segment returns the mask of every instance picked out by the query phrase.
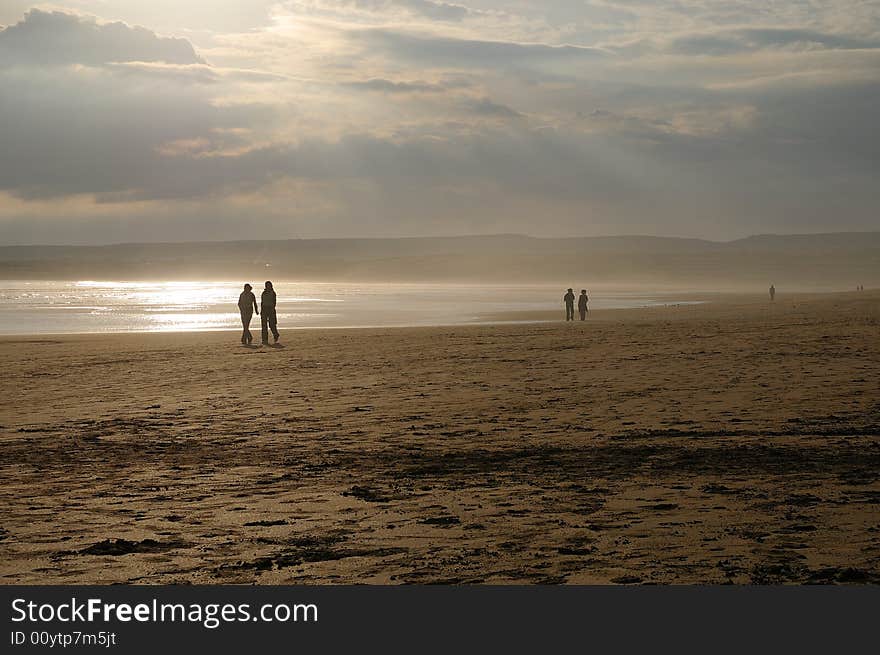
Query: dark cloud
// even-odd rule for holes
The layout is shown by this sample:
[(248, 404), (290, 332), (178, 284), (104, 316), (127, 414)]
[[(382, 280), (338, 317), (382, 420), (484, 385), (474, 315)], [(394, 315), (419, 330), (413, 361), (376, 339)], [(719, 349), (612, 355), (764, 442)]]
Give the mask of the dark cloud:
[(107, 68), (116, 72), (121, 76), (152, 78), (160, 80), (211, 84), (227, 81), (258, 82), (264, 83), (282, 81), (288, 79), (282, 75), (263, 71), (229, 68), (220, 68), (204, 64), (171, 64), (135, 61), (131, 62), (117, 62), (108, 64)]
[(499, 118), (514, 118), (516, 119), (524, 117), (521, 113), (505, 105), (495, 102), (488, 98), (469, 98), (462, 101), (461, 106), (467, 111), (479, 116)]
[[(821, 184), (824, 176), (852, 175), (856, 176), (876, 174), (880, 167), (880, 133), (875, 127), (880, 111), (880, 81), (874, 82), (858, 82), (814, 88), (799, 88), (789, 89), (771, 88), (758, 91), (734, 93), (734, 97), (741, 97), (757, 106), (757, 120), (747, 135), (754, 147), (763, 146), (764, 151), (803, 175), (803, 180)], [(874, 197), (880, 202), (880, 185)]]
[(859, 38), (851, 36), (800, 29), (747, 28), (710, 33), (684, 35), (673, 39), (667, 49), (675, 54), (720, 56), (773, 48), (791, 47), (835, 49), (846, 50), (880, 48), (880, 40)]
[(353, 89), (358, 90), (372, 91), (391, 94), (402, 93), (434, 93), (447, 91), (448, 87), (442, 84), (430, 83), (417, 81), (409, 82), (397, 82), (382, 78), (374, 78), (364, 81), (357, 81), (344, 83), (343, 86)]
[(216, 68), (203, 64), (172, 65), (135, 61), (133, 62), (116, 62), (108, 64), (108, 68), (116, 72), (122, 77), (135, 77), (150, 78), (168, 81), (175, 80), (188, 83), (215, 84), (221, 81), (223, 76)]
[[(214, 106), (203, 85), (193, 85), (174, 77), (140, 78), (133, 84), (126, 83), (129, 74), (120, 76), (113, 68), (96, 74), (86, 71), (39, 71), (27, 76), (0, 73), (4, 93), (0, 94), (0, 139), (5, 153), (0, 160), (0, 188), (24, 198), (56, 198), (71, 195), (116, 193), (137, 190), (148, 195), (162, 195), (172, 186), (180, 192), (179, 185), (165, 182), (161, 169), (170, 158), (161, 154), (171, 143), (205, 141), (213, 148), (240, 147), (240, 131), (270, 121), (264, 106)], [(200, 193), (197, 185), (188, 193), (191, 197)]]
[(186, 39), (162, 37), (142, 27), (130, 26), (120, 22), (99, 23), (95, 19), (56, 11), (50, 13), (33, 8), (24, 16), (23, 20), (0, 31), (0, 67), (21, 65), (42, 66), (81, 64), (96, 66), (116, 62), (142, 61), (175, 64), (200, 64), (204, 62), (196, 53), (192, 45)]

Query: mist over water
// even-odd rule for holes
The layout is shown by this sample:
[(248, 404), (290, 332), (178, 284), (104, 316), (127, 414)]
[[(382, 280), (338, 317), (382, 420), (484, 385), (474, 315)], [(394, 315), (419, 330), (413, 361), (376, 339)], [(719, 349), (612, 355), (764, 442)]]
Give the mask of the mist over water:
[[(241, 328), (237, 301), (243, 282), (225, 282), (3, 281), (0, 293), (0, 334), (30, 334), (220, 330)], [(562, 299), (565, 289), (558, 286), (516, 286), (373, 283), (367, 284), (277, 282), (279, 327), (283, 329), (314, 327), (419, 326), (464, 324), (491, 320), (493, 314), (555, 310), (564, 317)], [(637, 307), (671, 302), (668, 292), (603, 291), (590, 291), (590, 309)], [(262, 287), (262, 281), (251, 281), (258, 300)], [(251, 326), (259, 328), (259, 318), (255, 315)]]

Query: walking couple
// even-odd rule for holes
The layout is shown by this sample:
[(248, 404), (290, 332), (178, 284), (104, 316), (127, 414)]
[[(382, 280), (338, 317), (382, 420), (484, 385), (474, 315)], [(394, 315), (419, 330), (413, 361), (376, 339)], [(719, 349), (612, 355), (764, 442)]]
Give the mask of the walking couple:
[(250, 284), (244, 284), (244, 290), (240, 295), (238, 302), (243, 328), (241, 344), (250, 345), (253, 339), (249, 326), (254, 312), (261, 317), (261, 345), (269, 345), (268, 336), (270, 328), (274, 338), (274, 343), (277, 343), (280, 337), (277, 327), (276, 302), (276, 295), (271, 281), (266, 281), (264, 289), (261, 295), (261, 301), (259, 309)]
[[(575, 301), (575, 296), (572, 288), (568, 288), (566, 293), (563, 298), (565, 303), (566, 311), (566, 321), (573, 321), (575, 318), (575, 311), (574, 307)], [(577, 298), (580, 321), (584, 321), (588, 312), (588, 304), (589, 298), (586, 290), (581, 290), (581, 295)]]

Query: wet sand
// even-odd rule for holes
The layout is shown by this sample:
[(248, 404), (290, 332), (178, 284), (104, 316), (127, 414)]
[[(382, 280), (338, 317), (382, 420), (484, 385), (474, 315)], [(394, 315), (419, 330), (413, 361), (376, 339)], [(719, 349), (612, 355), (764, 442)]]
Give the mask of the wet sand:
[(0, 338), (3, 404), (0, 414), (0, 582), (16, 583), (879, 583), (880, 573), (880, 291), (819, 296), (736, 297), (690, 306), (594, 312), (586, 322), (434, 328), (282, 331), (282, 348), (242, 348), (234, 332)]

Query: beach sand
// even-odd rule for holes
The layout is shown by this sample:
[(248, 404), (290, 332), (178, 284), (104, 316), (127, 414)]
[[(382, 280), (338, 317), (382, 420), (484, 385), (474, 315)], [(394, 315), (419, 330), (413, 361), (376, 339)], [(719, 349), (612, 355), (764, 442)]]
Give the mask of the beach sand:
[(282, 331), (282, 348), (244, 348), (230, 332), (0, 338), (3, 402), (0, 417), (0, 580), (5, 583), (787, 583), (880, 583), (880, 291), (816, 296), (720, 298), (702, 305), (594, 312), (586, 322), (396, 329)]

